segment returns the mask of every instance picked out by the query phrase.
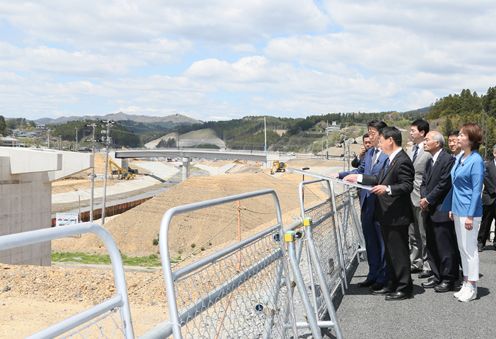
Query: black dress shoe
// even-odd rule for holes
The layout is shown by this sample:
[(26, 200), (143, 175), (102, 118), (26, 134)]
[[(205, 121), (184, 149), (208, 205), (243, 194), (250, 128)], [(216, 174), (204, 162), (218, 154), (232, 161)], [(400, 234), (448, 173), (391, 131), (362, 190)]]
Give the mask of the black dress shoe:
[(376, 291), (380, 290), (384, 288), (384, 285), (383, 284), (375, 283), (374, 284), (370, 286), (370, 290), (372, 291)]
[(428, 270), (425, 270), (420, 273), (419, 273), (418, 277), (419, 279), (423, 279), (431, 277), (433, 275), (432, 271)]
[(385, 299), (387, 301), (403, 300), (407, 299), (412, 298), (412, 294), (411, 293), (407, 293), (400, 291), (396, 291), (398, 292), (393, 292), (386, 294)]
[(374, 295), (384, 295), (390, 293), (391, 293), (391, 289), (387, 287), (383, 287), (383, 288), (377, 290), (373, 290), (370, 292)]
[(357, 286), (360, 287), (369, 287), (373, 285), (374, 283), (374, 281), (366, 279), (366, 280), (363, 281), (358, 283)]
[(478, 252), (482, 252), (484, 247), (484, 243), (483, 245), (480, 241), (477, 245), (478, 249)]
[(440, 283), (437, 280), (433, 279), (432, 279), (425, 282), (421, 283), (421, 286), (426, 289), (430, 288), (434, 288)]
[(440, 293), (448, 292), (454, 290), (454, 283), (449, 281), (442, 281), (441, 283), (434, 287), (434, 291)]

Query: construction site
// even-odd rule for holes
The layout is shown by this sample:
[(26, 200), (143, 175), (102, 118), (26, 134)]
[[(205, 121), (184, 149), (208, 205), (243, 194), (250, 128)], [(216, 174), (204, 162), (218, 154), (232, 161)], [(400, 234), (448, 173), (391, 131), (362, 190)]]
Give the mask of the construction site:
[[(158, 239), (161, 219), (166, 211), (175, 206), (268, 188), (275, 190), (280, 200), (284, 222), (289, 223), (299, 216), (298, 185), (303, 175), (278, 171), (271, 174), (272, 168), (262, 163), (236, 160), (200, 160), (192, 162), (189, 179), (181, 181), (181, 163), (166, 159), (159, 161), (132, 159), (126, 164), (126, 171), (115, 159), (109, 161), (107, 168), (107, 207), (114, 202), (121, 204), (123, 199), (129, 202), (148, 192), (154, 192), (137, 206), (126, 211), (106, 218), (105, 227), (111, 234), (123, 256), (130, 257), (159, 257)], [(70, 262), (52, 261), (51, 267), (1, 264), (0, 291), (2, 311), (0, 318), (0, 331), (2, 337), (27, 336), (101, 301), (116, 292), (110, 266), (80, 263), (77, 257)], [(176, 219), (172, 225), (171, 254), (177, 265), (184, 265), (250, 236), (276, 222), (277, 214), (266, 209), (271, 202), (270, 196), (220, 206), (192, 213)], [(167, 310), (164, 284), (160, 267), (156, 265), (150, 267), (130, 266), (125, 269), (135, 334), (139, 336), (164, 319)], [(87, 169), (51, 183), (52, 220), (57, 212), (78, 211), (81, 217), (89, 207), (91, 186), (90, 181), (91, 170)], [(51, 241), (51, 253), (82, 253), (90, 255), (104, 255), (106, 250), (101, 241), (94, 234)], [(97, 212), (101, 205), (105, 159), (104, 154), (97, 154), (94, 160), (96, 177), (94, 195), (95, 223), (102, 223)], [(331, 173), (343, 166), (343, 161), (313, 160), (292, 160), (285, 165), (298, 168), (308, 167), (321, 173)], [(305, 199), (310, 203), (325, 199), (326, 193), (323, 187), (316, 187), (306, 191)]]
[[(482, 297), (468, 313), (448, 294), (436, 295), (421, 288), (418, 280), (414, 282), (415, 298), (384, 307), (384, 300), (363, 291), (356, 285), (367, 273), (356, 189), (331, 178), (335, 173), (349, 167), (342, 158), (328, 159), (303, 156), (262, 163), (255, 161), (164, 158), (160, 159), (131, 158), (123, 161), (113, 157), (108, 163), (102, 153), (92, 159), (82, 158), (76, 162), (73, 154), (24, 151), (33, 161), (28, 167), (15, 165), (19, 157), (14, 151), (2, 149), (2, 206), (6, 206), (2, 221), (0, 279), (0, 338), (24, 337), (141, 338), (185, 337), (192, 338), (289, 338), (302, 337), (355, 338), (439, 337), (469, 337), (472, 330), (461, 326), (461, 317), (476, 320), (491, 314), (492, 299)], [(481, 271), (484, 277), (478, 290), (481, 297), (489, 294), (496, 276), (488, 251), (481, 254)], [(54, 227), (57, 213), (76, 213), (81, 223)], [(106, 167), (106, 222), (101, 217)], [(491, 338), (488, 327), (479, 327), (474, 337)], [(31, 219), (23, 218), (22, 200), (31, 205)], [(3, 227), (8, 224), (30, 226), (17, 233)], [(53, 155), (53, 160), (40, 166), (36, 159)], [(95, 168), (94, 196), (91, 200), (91, 176)], [(92, 201), (94, 222), (87, 222)], [(186, 162), (188, 177), (184, 177)]]

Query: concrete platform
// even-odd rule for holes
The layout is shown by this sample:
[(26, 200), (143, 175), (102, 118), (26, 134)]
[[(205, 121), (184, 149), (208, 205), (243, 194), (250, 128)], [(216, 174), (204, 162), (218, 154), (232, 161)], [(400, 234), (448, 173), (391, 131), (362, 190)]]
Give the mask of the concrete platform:
[(403, 301), (385, 301), (383, 296), (375, 296), (370, 294), (366, 288), (358, 288), (357, 283), (365, 278), (368, 270), (366, 262), (361, 262), (351, 282), (350, 287), (343, 299), (337, 313), (341, 325), (344, 338), (389, 338), (393, 339), (424, 338), (496, 338), (496, 299), (494, 295), (496, 288), (496, 251), (488, 249), (480, 253), (480, 271), (482, 275), (478, 287), (478, 299), (468, 303), (463, 303), (454, 298), (452, 292), (446, 293), (437, 293), (430, 289), (424, 290), (420, 284), (425, 280), (417, 279), (417, 274), (413, 274), (414, 282), (414, 298)]

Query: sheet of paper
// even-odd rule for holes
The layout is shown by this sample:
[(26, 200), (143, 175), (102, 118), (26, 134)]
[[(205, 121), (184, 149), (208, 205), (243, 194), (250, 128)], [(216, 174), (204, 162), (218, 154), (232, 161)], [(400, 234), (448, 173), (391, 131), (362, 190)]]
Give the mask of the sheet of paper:
[(329, 180), (345, 185), (353, 187), (355, 187), (367, 190), (371, 190), (374, 186), (369, 186), (356, 183), (352, 183), (344, 180), (333, 177), (323, 175), (318, 173), (291, 168), (287, 170), (290, 171), (294, 173), (298, 173), (309, 176), (322, 179)]

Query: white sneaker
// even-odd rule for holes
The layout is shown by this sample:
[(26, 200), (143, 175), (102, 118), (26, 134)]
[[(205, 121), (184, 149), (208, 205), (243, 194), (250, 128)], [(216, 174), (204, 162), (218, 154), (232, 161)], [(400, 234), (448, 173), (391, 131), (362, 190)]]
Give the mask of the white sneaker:
[(452, 295), (456, 298), (458, 298), (463, 294), (465, 287), (466, 289), (467, 282), (465, 281), (464, 280), (461, 288), (458, 292), (456, 292)]
[(464, 292), (458, 297), (458, 300), (462, 302), (468, 302), (473, 300), (477, 298), (477, 287), (469, 283), (467, 283), (467, 287), (466, 287)]

